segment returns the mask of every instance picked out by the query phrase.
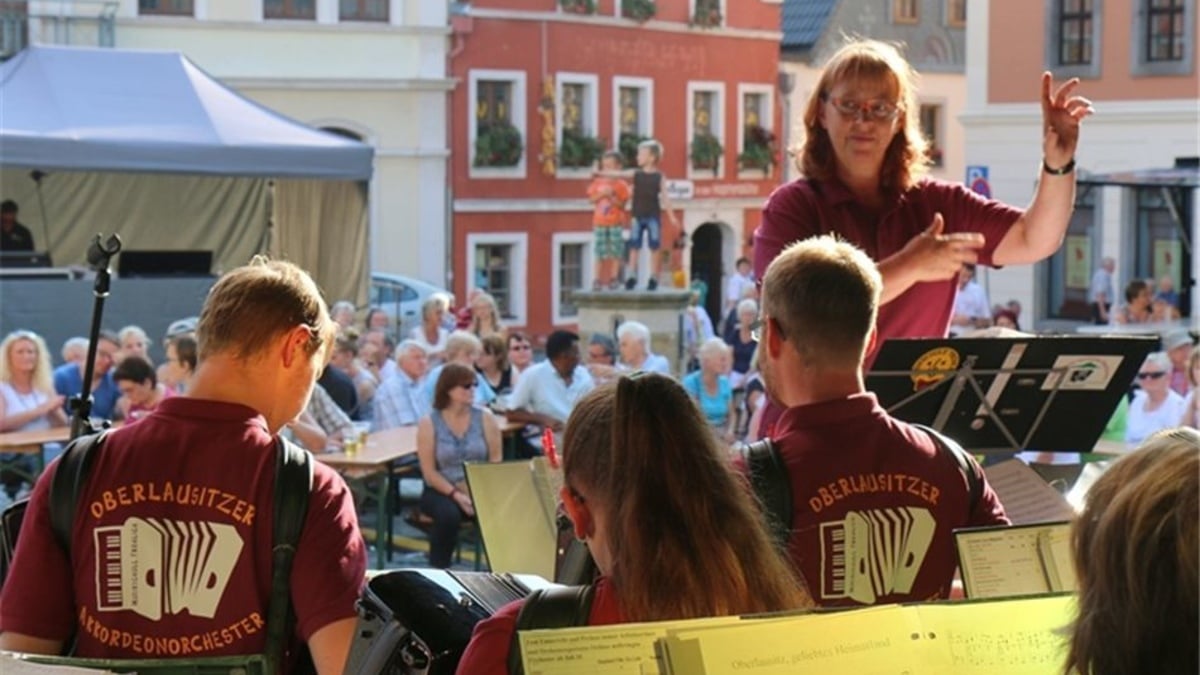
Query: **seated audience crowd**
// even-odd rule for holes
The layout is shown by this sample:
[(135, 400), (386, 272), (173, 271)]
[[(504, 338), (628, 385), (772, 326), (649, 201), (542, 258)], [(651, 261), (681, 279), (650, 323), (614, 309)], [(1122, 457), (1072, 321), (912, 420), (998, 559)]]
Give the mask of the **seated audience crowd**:
[[(47, 504), (61, 446), (49, 446), (40, 478), (28, 453), (0, 454), (0, 506), (31, 494), (30, 510), (9, 580), (0, 590), (0, 648), (57, 654), (74, 638), (74, 656), (144, 657), (88, 631), (89, 618), (133, 635), (199, 631), (246, 616), (266, 616), (271, 566), (270, 520), (246, 515), (272, 509), (274, 437), (280, 434), (315, 453), (339, 449), (361, 429), (413, 428), (422, 489), (416, 508), (428, 533), (430, 567), (450, 568), (463, 524), (476, 516), (464, 465), (543, 455), (543, 431), (550, 430), (562, 461), (561, 507), (599, 569), (585, 623), (593, 625), (948, 599), (956, 582), (957, 558), (951, 532), (959, 528), (1010, 524), (1004, 507), (976, 460), (936, 432), (893, 418), (864, 385), (864, 359), (874, 348), (884, 279), (862, 249), (826, 235), (791, 244), (765, 269), (759, 290), (746, 272), (723, 296), (723, 337), (716, 337), (700, 292), (682, 310), (679, 364), (653, 351), (651, 330), (640, 321), (622, 321), (613, 331), (582, 336), (558, 329), (544, 338), (508, 331), (496, 298), (475, 288), (460, 309), (447, 294), (430, 296), (411, 330), (382, 309), (338, 302), (328, 311), (310, 277), (290, 264), (258, 261), (221, 277), (197, 317), (173, 322), (159, 348), (139, 326), (65, 342), (57, 369), (41, 336), (16, 330), (0, 341), (0, 432), (43, 430), (68, 424), (68, 399), (81, 391), (92, 345), (92, 415), (125, 423), (99, 447), (81, 499), (102, 505), (89, 521), (75, 520), (70, 552), (56, 544)], [(1090, 675), (1197, 671), (1197, 504), (1200, 473), (1200, 348), (1182, 328), (1162, 335), (1162, 347), (1140, 366), (1122, 427), (1125, 441), (1142, 447), (1113, 464), (1093, 485), (1071, 535), (1080, 590), (1066, 668)], [(212, 617), (97, 615), (94, 528), (120, 526), (127, 516), (226, 527), (241, 541)], [(349, 648), (367, 559), (351, 493), (338, 473), (314, 461), (313, 485), (295, 565), (290, 603), (298, 621), (283, 658), (293, 666), (303, 642), (320, 674), (340, 673)], [(106, 508), (102, 490), (163, 480), (209, 485), (245, 502), (243, 517), (196, 513), (191, 503)], [(506, 674), (520, 600), (478, 624), (458, 673)], [(792, 512), (763, 514), (742, 449), (759, 438), (770, 438), (792, 496)], [(1017, 329), (1020, 306), (991, 309), (969, 266), (962, 267), (954, 327), (961, 332), (993, 324)], [(1171, 285), (1134, 279), (1111, 314), (1116, 324), (1162, 321), (1178, 301)], [(268, 648), (261, 629), (223, 642), (204, 655), (249, 654)], [(910, 556), (903, 568), (876, 563), (872, 542), (903, 539)], [(844, 585), (849, 561), (859, 561), (865, 584)], [(768, 399), (783, 412), (762, 429)], [(867, 533), (831, 547), (829, 534)]]

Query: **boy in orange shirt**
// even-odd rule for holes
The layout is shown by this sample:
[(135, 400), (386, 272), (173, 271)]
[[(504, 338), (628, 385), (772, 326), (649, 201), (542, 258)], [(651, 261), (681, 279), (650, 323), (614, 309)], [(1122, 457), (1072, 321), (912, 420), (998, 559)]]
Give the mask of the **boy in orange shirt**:
[(620, 264), (625, 254), (625, 239), (622, 233), (628, 222), (627, 203), (630, 197), (630, 186), (618, 177), (612, 176), (622, 169), (622, 157), (617, 151), (605, 152), (601, 160), (601, 172), (590, 184), (587, 191), (589, 199), (594, 205), (593, 219), (596, 266), (594, 286), (595, 290), (620, 288), (618, 273)]

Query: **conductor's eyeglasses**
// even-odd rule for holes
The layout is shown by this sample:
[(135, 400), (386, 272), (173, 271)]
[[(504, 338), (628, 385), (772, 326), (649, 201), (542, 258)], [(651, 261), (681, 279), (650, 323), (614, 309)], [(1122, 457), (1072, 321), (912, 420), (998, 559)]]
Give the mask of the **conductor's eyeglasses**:
[(826, 94), (824, 98), (847, 120), (856, 120), (862, 117), (867, 120), (874, 121), (890, 121), (895, 119), (899, 113), (900, 109), (897, 105), (886, 101), (868, 101), (864, 102), (851, 99), (843, 99)]

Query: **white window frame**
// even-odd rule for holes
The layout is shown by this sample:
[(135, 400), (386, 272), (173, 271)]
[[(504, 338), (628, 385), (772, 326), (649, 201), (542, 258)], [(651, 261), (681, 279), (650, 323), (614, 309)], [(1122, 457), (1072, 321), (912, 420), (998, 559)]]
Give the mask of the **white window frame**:
[[(720, 0), (721, 22), (719, 26), (712, 28), (722, 28), (728, 26), (728, 0)], [(687, 21), (691, 22), (696, 12), (697, 0), (689, 0), (688, 13)], [(620, 5), (620, 0), (615, 1)]]
[[(592, 74), (559, 71), (555, 76), (555, 107), (556, 151), (561, 150), (563, 135), (563, 109), (562, 105), (564, 86), (568, 84), (585, 85), (585, 100), (583, 104), (583, 126), (585, 134), (595, 138), (599, 136), (598, 94), (599, 82), (598, 75)], [(593, 171), (592, 167), (574, 168), (562, 168), (556, 160), (556, 177), (570, 179), (590, 179)]]
[(510, 261), (511, 279), (511, 311), (513, 318), (504, 320), (511, 326), (527, 327), (528, 285), (528, 232), (498, 232), (496, 233), (468, 233), (466, 240), (466, 279), (467, 297), (475, 287), (476, 277), (474, 267), (476, 248), (481, 245), (512, 245), (512, 253)]
[(643, 128), (639, 133), (648, 138), (654, 138), (653, 128), (654, 124), (654, 81), (650, 78), (619, 76), (614, 76), (612, 88), (612, 137), (610, 145), (613, 150), (619, 150), (619, 141), (621, 125), (620, 114), (620, 89), (625, 88), (636, 88), (642, 90), (641, 107), (639, 121)]
[(587, 290), (591, 288), (594, 278), (595, 261), (593, 244), (594, 240), (593, 234), (589, 232), (559, 232), (552, 235), (551, 296), (552, 314), (552, 323), (556, 326), (578, 324), (580, 316), (562, 316), (561, 311), (560, 295), (561, 289), (561, 268), (562, 262), (561, 249), (563, 245), (582, 244), (584, 248), (582, 278), (583, 285), (581, 290)]
[[(736, 134), (737, 140), (735, 158), (742, 153), (745, 139), (745, 108), (744, 104), (745, 96), (749, 94), (763, 95), (765, 106), (765, 123), (760, 126), (775, 134), (774, 121), (774, 88), (771, 84), (751, 83), (739, 83), (737, 89), (738, 122)], [(739, 164), (738, 171), (739, 178), (758, 175), (758, 170), (741, 171)]]
[[(686, 104), (687, 108), (685, 158), (687, 179), (696, 180), (719, 180), (725, 177), (728, 162), (729, 150), (727, 143), (726, 119), (725, 83), (714, 81), (689, 81), (687, 85)], [(693, 137), (695, 110), (694, 103), (695, 93), (711, 92), (716, 94), (716, 119), (713, 125), (717, 139), (723, 148), (723, 152), (718, 171), (715, 175), (707, 169), (699, 170), (694, 169), (690, 157), (690, 147)]]
[[(467, 118), (468, 124), (468, 177), (472, 179), (526, 179), (529, 140), (527, 129), (526, 100), (527, 94), (527, 76), (525, 71), (513, 70), (471, 69), (468, 74), (468, 99)], [(493, 80), (512, 81), (513, 87), (510, 115), (510, 120), (522, 135), (523, 151), (519, 163), (513, 167), (475, 167), (475, 149), (477, 134), (476, 114), (478, 99), (477, 85), (480, 80)]]

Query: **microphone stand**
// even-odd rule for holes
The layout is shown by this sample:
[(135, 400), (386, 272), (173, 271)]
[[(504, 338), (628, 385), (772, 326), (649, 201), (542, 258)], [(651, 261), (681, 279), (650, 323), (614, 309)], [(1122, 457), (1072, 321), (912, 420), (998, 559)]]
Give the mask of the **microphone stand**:
[(102, 235), (98, 233), (87, 251), (87, 263), (97, 273), (94, 285), (94, 300), (88, 350), (80, 395), (71, 398), (68, 407), (71, 412), (71, 439), (99, 432), (110, 425), (109, 419), (95, 422), (91, 419), (92, 400), (91, 387), (94, 374), (95, 359), (101, 327), (104, 303), (109, 295), (111, 278), (110, 259), (121, 250), (121, 239), (117, 234), (110, 235), (107, 241), (102, 244)]

